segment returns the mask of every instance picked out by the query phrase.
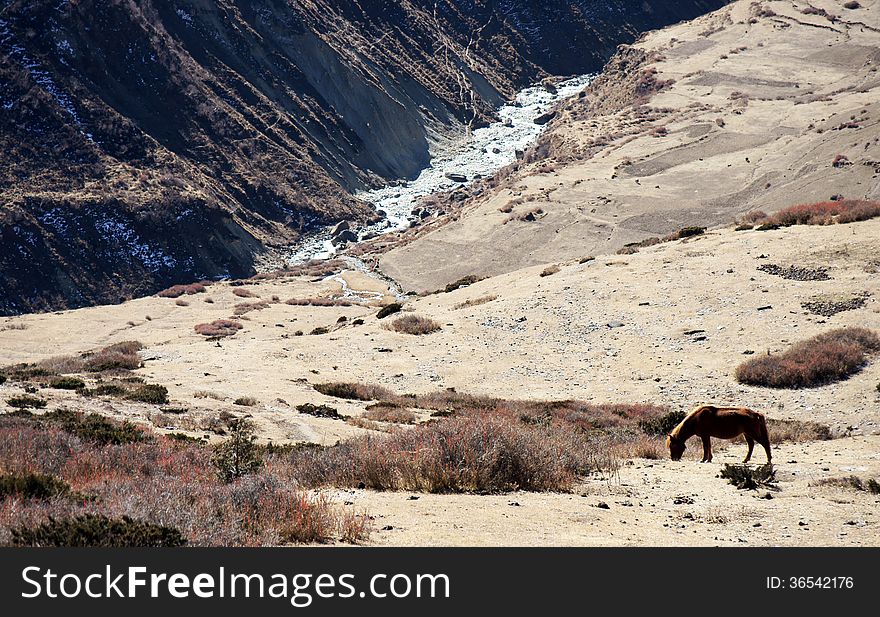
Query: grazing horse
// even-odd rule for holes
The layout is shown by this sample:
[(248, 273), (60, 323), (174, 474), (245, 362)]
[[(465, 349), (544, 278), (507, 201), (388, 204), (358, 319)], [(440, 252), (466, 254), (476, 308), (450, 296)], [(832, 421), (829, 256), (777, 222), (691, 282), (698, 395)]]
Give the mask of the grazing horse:
[(767, 463), (771, 463), (771, 454), (769, 436), (764, 415), (748, 408), (718, 407), (707, 405), (700, 405), (692, 411), (668, 434), (666, 444), (670, 452), (672, 460), (680, 460), (685, 449), (685, 441), (696, 434), (702, 439), (703, 449), (703, 458), (701, 462), (711, 462), (712, 458), (710, 437), (733, 439), (740, 435), (744, 435), (748, 445), (748, 451), (743, 463), (750, 461), (755, 442), (761, 444), (766, 451)]

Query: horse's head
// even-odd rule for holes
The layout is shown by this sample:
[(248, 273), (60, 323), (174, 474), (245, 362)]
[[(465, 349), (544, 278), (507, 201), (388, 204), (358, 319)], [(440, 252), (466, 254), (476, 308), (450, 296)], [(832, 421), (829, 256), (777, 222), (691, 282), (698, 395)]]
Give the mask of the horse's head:
[(670, 433), (667, 436), (666, 445), (670, 452), (672, 460), (679, 461), (684, 453), (686, 446), (685, 441), (677, 437)]

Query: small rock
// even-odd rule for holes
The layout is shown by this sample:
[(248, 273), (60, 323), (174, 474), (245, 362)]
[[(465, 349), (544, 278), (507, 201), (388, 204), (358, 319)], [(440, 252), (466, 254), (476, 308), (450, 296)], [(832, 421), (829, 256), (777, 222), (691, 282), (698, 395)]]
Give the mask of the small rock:
[(602, 509), (610, 509), (610, 507), (606, 502), (602, 501), (596, 504), (596, 507)]

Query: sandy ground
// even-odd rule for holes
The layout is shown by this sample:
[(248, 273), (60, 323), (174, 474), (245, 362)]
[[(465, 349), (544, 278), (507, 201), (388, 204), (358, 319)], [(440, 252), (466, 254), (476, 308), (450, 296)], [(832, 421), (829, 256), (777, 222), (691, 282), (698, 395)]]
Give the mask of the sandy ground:
[[(281, 303), (248, 314), (243, 331), (217, 345), (195, 334), (192, 325), (228, 315), (239, 299), (229, 284), (218, 284), (179, 307), (173, 299), (146, 298), (118, 305), (0, 320), (0, 356), (3, 364), (92, 349), (117, 341), (135, 339), (146, 343), (144, 377), (168, 387), (175, 406), (189, 409), (182, 415), (161, 414), (155, 407), (111, 400), (81, 399), (74, 394), (49, 391), (50, 409), (62, 405), (150, 423), (157, 428), (209, 435), (202, 425), (221, 411), (252, 415), (264, 440), (330, 443), (365, 431), (349, 423), (306, 416), (293, 409), (299, 403), (327, 403), (349, 417), (363, 414), (365, 404), (328, 398), (316, 393), (309, 384), (328, 381), (379, 383), (399, 392), (423, 392), (445, 388), (515, 398), (548, 399), (580, 398), (596, 402), (654, 402), (685, 410), (704, 402), (752, 406), (773, 418), (815, 420), (828, 424), (842, 438), (827, 442), (780, 446), (776, 455), (781, 490), (769, 501), (715, 478), (721, 463), (741, 458), (741, 444), (719, 452), (713, 465), (634, 460), (612, 478), (594, 478), (571, 494), (522, 494), (495, 496), (445, 496), (335, 492), (375, 516), (378, 544), (718, 544), (747, 542), (753, 544), (880, 544), (875, 515), (878, 497), (850, 490), (810, 486), (815, 479), (855, 474), (864, 479), (880, 475), (880, 361), (838, 385), (782, 392), (739, 385), (730, 376), (747, 352), (778, 352), (800, 339), (844, 325), (880, 328), (877, 275), (880, 264), (880, 220), (847, 225), (791, 228), (766, 232), (721, 229), (701, 237), (653, 246), (633, 255), (601, 257), (588, 263), (562, 262), (557, 274), (541, 278), (542, 266), (489, 279), (451, 293), (412, 299), (405, 308), (443, 323), (440, 333), (419, 337), (389, 332), (375, 316), (376, 306), (302, 307)], [(335, 295), (342, 289), (336, 280), (278, 279), (243, 286), (264, 299)], [(865, 306), (829, 317), (812, 316), (801, 304), (815, 298), (852, 296), (869, 293)], [(761, 264), (827, 268), (829, 281), (795, 281), (757, 270)], [(349, 289), (378, 290), (376, 280), (354, 274), (347, 277)], [(456, 308), (463, 301), (495, 295), (496, 299), (477, 306)], [(252, 408), (232, 404), (241, 395), (260, 401)], [(0, 398), (19, 390), (15, 384), (0, 385)], [(328, 335), (308, 335), (318, 325), (332, 328)], [(695, 503), (673, 504), (682, 495)], [(611, 510), (595, 507), (602, 500)]]
[[(687, 225), (719, 226), (754, 208), (770, 212), (794, 203), (827, 200), (834, 194), (851, 198), (880, 197), (880, 1), (866, 0), (859, 9), (849, 11), (833, 0), (752, 2), (740, 0), (712, 14), (647, 34), (636, 46), (656, 55), (656, 59), (640, 68), (657, 70), (657, 79), (674, 81), (639, 110), (630, 106), (611, 114), (593, 114), (579, 98), (567, 105), (548, 129), (546, 141), (554, 145), (549, 158), (524, 166), (496, 189), (468, 202), (448, 222), (404, 235), (401, 246), (381, 256), (380, 268), (407, 289), (434, 290), (467, 274), (493, 275), (544, 262), (614, 252), (624, 244), (667, 233)], [(541, 207), (544, 216), (533, 223), (507, 219)], [(801, 13), (811, 6), (825, 10), (836, 19)], [(836, 168), (832, 164), (839, 153), (851, 163)], [(669, 133), (659, 138), (652, 130), (663, 126)], [(498, 211), (514, 203), (512, 213)]]

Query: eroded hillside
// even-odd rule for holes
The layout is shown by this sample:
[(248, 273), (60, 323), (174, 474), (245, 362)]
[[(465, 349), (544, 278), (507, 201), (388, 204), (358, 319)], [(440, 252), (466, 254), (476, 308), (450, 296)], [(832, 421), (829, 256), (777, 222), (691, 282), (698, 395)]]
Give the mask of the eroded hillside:
[(411, 176), (428, 163), (431, 145), (491, 118), (494, 108), (522, 86), (549, 73), (595, 71), (621, 41), (633, 39), (637, 31), (696, 15), (722, 3), (692, 0), (668, 9), (663, 3), (617, 2), (315, 2), (207, 0), (94, 2), (14, 1), (0, 9), (0, 149), (4, 153), (0, 180), (0, 313), (13, 313), (112, 301), (147, 293), (176, 281), (252, 273), (254, 257), (268, 245), (293, 243), (303, 231), (341, 219), (364, 220), (374, 215), (370, 208), (350, 197), (350, 189)]

